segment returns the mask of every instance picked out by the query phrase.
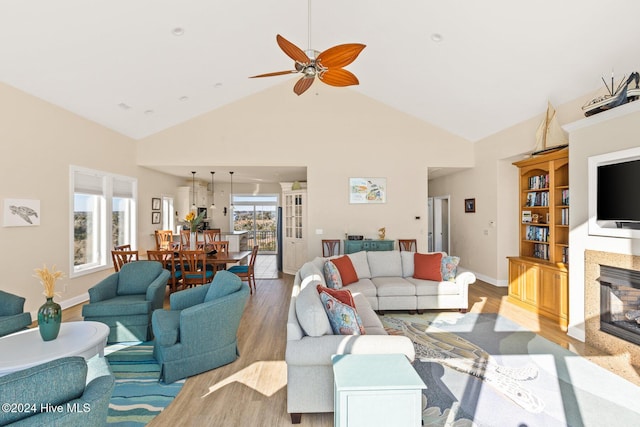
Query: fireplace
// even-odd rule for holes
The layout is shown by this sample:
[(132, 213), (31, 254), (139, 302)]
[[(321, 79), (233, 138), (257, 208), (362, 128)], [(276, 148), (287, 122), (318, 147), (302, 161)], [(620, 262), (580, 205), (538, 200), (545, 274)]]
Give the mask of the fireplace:
[(597, 280), (600, 284), (600, 330), (640, 346), (640, 271), (631, 270), (612, 266), (600, 265), (600, 276)]

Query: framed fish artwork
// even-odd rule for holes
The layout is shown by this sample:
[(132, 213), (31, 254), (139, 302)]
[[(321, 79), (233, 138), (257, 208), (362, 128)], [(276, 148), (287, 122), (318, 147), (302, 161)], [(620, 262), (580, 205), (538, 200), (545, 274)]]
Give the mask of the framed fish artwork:
[(4, 199), (4, 219), (3, 226), (6, 227), (32, 226), (36, 226), (40, 225), (40, 200), (30, 199)]

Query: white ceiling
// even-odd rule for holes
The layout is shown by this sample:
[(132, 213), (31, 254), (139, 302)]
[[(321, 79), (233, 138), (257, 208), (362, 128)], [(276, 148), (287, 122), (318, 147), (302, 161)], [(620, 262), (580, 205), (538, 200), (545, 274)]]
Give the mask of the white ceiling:
[[(312, 0), (311, 47), (320, 51), (341, 43), (358, 42), (368, 45), (354, 63), (345, 67), (358, 76), (361, 85), (343, 89), (354, 90), (473, 142), (545, 111), (548, 99), (556, 106), (602, 88), (601, 76), (620, 75), (639, 70), (640, 0), (542, 0), (530, 1), (494, 0)], [(293, 62), (275, 45), (277, 32), (303, 49), (308, 48), (308, 0), (241, 0), (231, 1), (197, 0), (0, 0), (0, 80), (137, 140), (287, 80), (293, 88), (297, 75), (248, 80), (250, 75), (290, 69)], [(174, 36), (173, 28), (184, 28), (183, 36)], [(441, 34), (442, 42), (433, 42), (432, 34)]]

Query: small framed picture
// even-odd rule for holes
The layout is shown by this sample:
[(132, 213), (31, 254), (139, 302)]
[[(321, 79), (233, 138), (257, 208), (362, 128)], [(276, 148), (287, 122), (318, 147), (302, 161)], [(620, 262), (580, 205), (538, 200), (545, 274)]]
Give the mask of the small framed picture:
[(464, 199), (465, 213), (474, 213), (475, 211), (475, 198)]
[(161, 199), (159, 198), (152, 198), (152, 210), (160, 210), (161, 208)]
[(160, 224), (161, 220), (161, 213), (159, 212), (152, 212), (152, 224)]

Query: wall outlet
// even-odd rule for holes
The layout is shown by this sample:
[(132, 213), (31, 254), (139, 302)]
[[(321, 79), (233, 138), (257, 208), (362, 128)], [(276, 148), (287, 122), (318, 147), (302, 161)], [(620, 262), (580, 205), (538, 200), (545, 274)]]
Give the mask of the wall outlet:
[(489, 231), (488, 229), (484, 229), (483, 232), (484, 235), (487, 236), (489, 235)]

